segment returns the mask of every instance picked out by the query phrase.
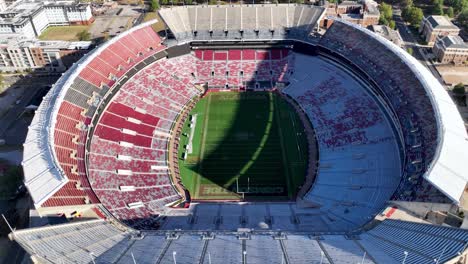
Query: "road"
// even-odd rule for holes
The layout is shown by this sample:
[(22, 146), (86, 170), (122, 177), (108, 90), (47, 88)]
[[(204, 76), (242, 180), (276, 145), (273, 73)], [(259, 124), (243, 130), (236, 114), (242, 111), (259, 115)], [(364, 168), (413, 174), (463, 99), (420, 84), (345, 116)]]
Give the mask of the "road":
[(58, 78), (58, 76), (45, 76), (41, 77), (37, 76), (38, 77), (31, 77), (26, 81), (23, 80), (13, 85), (16, 86), (25, 86), (26, 88), (23, 93), (21, 97), (21, 101), (17, 104), (13, 105), (4, 115), (0, 117), (0, 124), (2, 124), (0, 127), (0, 138), (2, 138), (7, 131), (23, 112), (25, 108), (31, 101), (44, 87), (48, 85), (52, 85)]
[(430, 70), (432, 74), (436, 77), (441, 84), (445, 87), (444, 81), (428, 57), (425, 50), (427, 47), (419, 44), (404, 21), (401, 16), (401, 10), (394, 6), (393, 18), (396, 23), (397, 30), (398, 30), (404, 42), (404, 50), (411, 47), (413, 50), (413, 56), (421, 63)]

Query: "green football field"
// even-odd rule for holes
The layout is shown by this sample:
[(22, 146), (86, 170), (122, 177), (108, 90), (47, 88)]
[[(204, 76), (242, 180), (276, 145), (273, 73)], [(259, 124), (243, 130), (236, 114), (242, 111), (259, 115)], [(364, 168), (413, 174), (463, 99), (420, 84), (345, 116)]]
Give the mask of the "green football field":
[(299, 186), (303, 183), (307, 164), (307, 142), (302, 123), (293, 108), (276, 93), (264, 92), (222, 92), (208, 94), (200, 100), (192, 111), (184, 126), (181, 138), (178, 156), (182, 181), (191, 194), (192, 199), (202, 200), (247, 199), (275, 199), (284, 200), (294, 198)]

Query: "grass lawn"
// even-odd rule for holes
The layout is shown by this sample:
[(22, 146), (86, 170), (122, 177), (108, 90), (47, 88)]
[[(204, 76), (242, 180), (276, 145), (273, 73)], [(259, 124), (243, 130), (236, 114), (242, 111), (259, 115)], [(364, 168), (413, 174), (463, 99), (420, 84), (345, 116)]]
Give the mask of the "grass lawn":
[(80, 32), (84, 30), (89, 30), (90, 26), (91, 25), (80, 25), (78, 26), (58, 26), (48, 27), (39, 37), (40, 40), (55, 40), (74, 41), (78, 41), (78, 39), (76, 35)]
[[(292, 107), (275, 93), (263, 92), (250, 92), (246, 93), (228, 92), (212, 93), (201, 99), (191, 113), (196, 126), (189, 127), (190, 119), (185, 123), (183, 133), (188, 136), (182, 136), (179, 151), (180, 166), (181, 176), (184, 184), (189, 190), (193, 199), (239, 199), (243, 197), (238, 193), (245, 192), (245, 199), (278, 199), (283, 200), (294, 197), (298, 187), (303, 183), (307, 164), (307, 142), (302, 123)], [(187, 159), (183, 161), (184, 146), (188, 144), (192, 137), (192, 153), (188, 154)]]
[(159, 20), (158, 21), (158, 22), (152, 25), (153, 29), (157, 32), (161, 31), (165, 29), (165, 25), (163, 21), (160, 17), (158, 13), (156, 12), (150, 12), (146, 13), (143, 19), (144, 22), (155, 19)]

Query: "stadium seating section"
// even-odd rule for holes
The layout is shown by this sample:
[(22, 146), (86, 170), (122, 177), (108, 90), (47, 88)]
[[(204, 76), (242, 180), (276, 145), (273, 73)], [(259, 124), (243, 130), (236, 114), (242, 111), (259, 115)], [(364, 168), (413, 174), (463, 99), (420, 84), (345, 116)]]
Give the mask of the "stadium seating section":
[(368, 89), (353, 78), (337, 65), (318, 58), (300, 54), (296, 54), (295, 74), (290, 86), (283, 90), (286, 94), (295, 99), (309, 118), (314, 128), (318, 143), (319, 154), (318, 171), (314, 185), (310, 191), (306, 194), (305, 199), (319, 204), (325, 220), (332, 228), (355, 228), (365, 223), (382, 208), (397, 186), (400, 180), (400, 161), (396, 139), (381, 107), (369, 93)]
[[(142, 60), (164, 48), (158, 35), (148, 26), (135, 31), (117, 40), (90, 61), (74, 80), (71, 86), (67, 91), (58, 112), (54, 130), (54, 144), (57, 161), (68, 178), (69, 182), (44, 203), (45, 207), (99, 203), (99, 201), (92, 190), (86, 174), (85, 161), (85, 146), (88, 129), (96, 109), (103, 97), (109, 90), (117, 78), (121, 77), (125, 72), (133, 67)], [(124, 45), (128, 42), (132, 45)]]
[(434, 110), (428, 95), (419, 80), (407, 65), (401, 62), (399, 58), (375, 39), (367, 37), (365, 33), (355, 29), (342, 23), (336, 23), (319, 42), (321, 46), (345, 57), (369, 76), (379, 87), (379, 93), (389, 104), (397, 118), (404, 136), (405, 145), (406, 167), (404, 171), (405, 175), (394, 198), (401, 200), (414, 200), (418, 194), (415, 190), (418, 186), (422, 185), (424, 180), (421, 176), (426, 170), (434, 156), (437, 143), (437, 130)]
[(251, 50), (247, 49), (241, 50), (197, 50), (193, 53), (197, 59), (194, 63), (192, 57), (190, 62), (196, 64), (196, 76), (199, 82), (207, 83), (209, 88), (216, 88), (220, 89), (227, 88), (232, 88), (269, 89), (275, 86), (277, 82), (288, 82), (289, 77), (292, 72), (292, 67), (294, 56), (289, 56), (290, 52), (286, 49), (263, 50)]
[[(192, 53), (172, 58), (159, 58), (149, 63), (139, 63), (165, 49), (156, 33), (149, 26), (139, 29), (117, 40), (89, 62), (76, 78), (66, 94), (58, 113), (54, 133), (55, 152), (59, 163), (69, 180), (65, 186), (45, 202), (44, 206), (57, 206), (96, 203), (102, 203), (109, 211), (122, 220), (139, 227), (158, 228), (152, 220), (165, 210), (164, 206), (181, 198), (169, 179), (168, 146), (176, 116), (200, 93), (199, 85), (214, 89), (253, 90), (273, 90), (287, 86), (282, 91), (297, 102), (309, 118), (315, 130), (320, 150), (317, 178), (314, 186), (303, 199), (320, 206), (323, 221), (339, 229), (356, 228), (372, 218), (399, 186), (399, 190), (394, 198), (410, 200), (419, 195), (415, 186), (423, 186), (421, 177), (435, 152), (435, 128), (434, 112), (428, 98), (416, 77), (408, 69), (388, 66), (398, 62), (394, 56), (379, 56), (379, 44), (362, 36), (360, 32), (338, 24), (329, 30), (320, 43), (321, 47), (348, 58), (377, 84), (380, 89), (358, 82), (349, 71), (341, 68), (331, 60), (300, 54), (287, 49), (235, 49), (225, 50), (195, 49)], [(97, 109), (109, 90), (113, 92), (112, 99), (100, 112), (90, 144), (87, 168), (85, 162), (85, 147), (88, 128)], [(385, 111), (391, 111), (401, 127), (406, 153), (399, 152), (397, 136)], [(118, 84), (120, 89), (112, 90), (116, 81), (129, 71), (134, 71), (134, 76)], [(379, 97), (385, 98), (388, 104), (376, 101)], [(405, 174), (404, 181), (400, 178), (402, 170)]]
[(241, 232), (227, 233), (215, 233), (177, 232), (166, 235), (154, 232), (144, 232), (140, 235), (120, 230), (112, 224), (101, 220), (88, 221), (15, 231), (13, 238), (37, 258), (44, 259), (52, 263), (66, 263), (72, 260), (76, 263), (151, 263), (155, 262), (164, 263), (242, 263), (243, 257), (250, 263), (367, 263), (383, 263), (387, 264), (410, 263), (444, 263), (463, 251), (468, 240), (468, 234), (466, 230), (423, 224), (390, 220), (386, 220), (372, 229), (359, 234), (350, 236), (339, 234), (333, 234), (314, 236), (299, 233), (285, 234), (276, 232), (246, 233)]
[[(165, 210), (163, 206), (181, 199), (171, 183), (168, 168), (167, 157), (168, 145), (172, 125), (181, 109), (194, 97), (201, 93), (193, 86), (195, 79), (187, 69), (178, 67), (170, 60), (162, 59), (140, 71), (121, 87), (118, 93), (101, 115), (93, 136), (88, 161), (89, 179), (94, 191), (103, 205), (115, 216), (132, 226), (144, 229), (157, 228), (156, 222), (158, 214)], [(141, 203), (140, 207), (132, 208), (132, 203)], [(131, 185), (131, 190), (125, 189)]]

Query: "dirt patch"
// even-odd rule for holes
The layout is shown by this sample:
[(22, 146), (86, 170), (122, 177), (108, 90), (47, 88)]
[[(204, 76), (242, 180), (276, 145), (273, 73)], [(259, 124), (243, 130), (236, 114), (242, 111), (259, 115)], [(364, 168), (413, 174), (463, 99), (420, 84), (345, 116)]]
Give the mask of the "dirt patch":
[(468, 67), (464, 66), (436, 66), (436, 68), (442, 77), (445, 83), (452, 85), (454, 85), (459, 83), (463, 83), (464, 85), (468, 85)]

